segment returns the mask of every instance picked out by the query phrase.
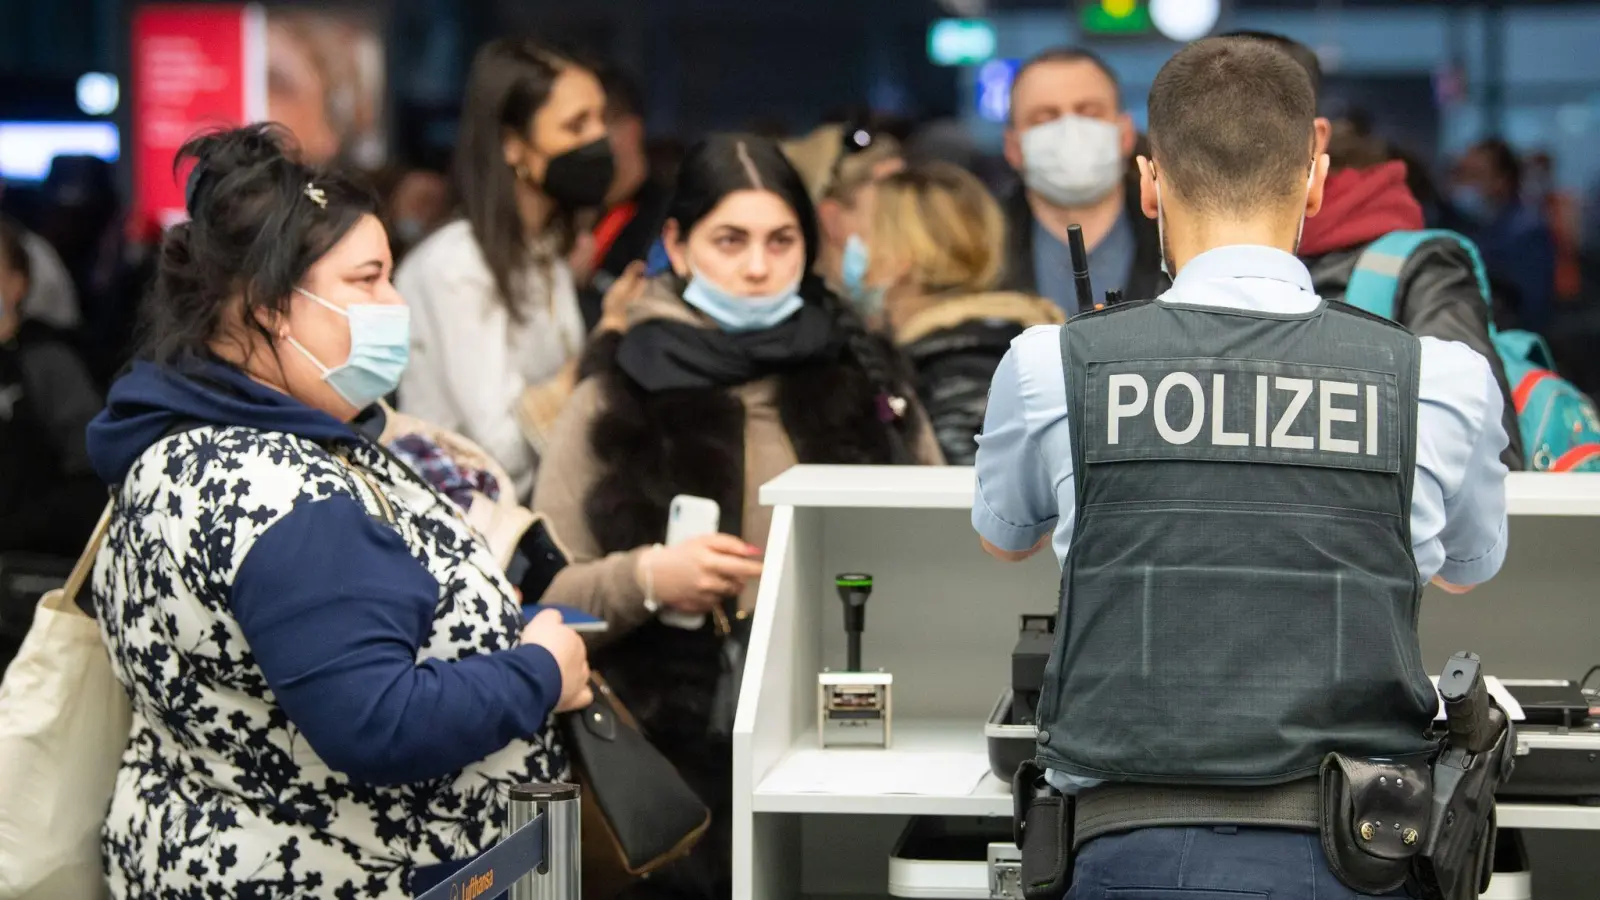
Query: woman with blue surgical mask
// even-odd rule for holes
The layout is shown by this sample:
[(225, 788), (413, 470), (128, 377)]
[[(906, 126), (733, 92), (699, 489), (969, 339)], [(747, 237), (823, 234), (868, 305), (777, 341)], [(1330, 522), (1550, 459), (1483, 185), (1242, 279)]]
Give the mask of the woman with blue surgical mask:
[[(555, 577), (545, 599), (603, 616), (612, 626), (593, 663), (713, 811), (712, 832), (690, 859), (650, 881), (673, 896), (728, 897), (732, 703), (738, 680), (725, 677), (725, 660), (741, 654), (744, 625), (753, 609), (772, 510), (759, 504), (758, 487), (797, 463), (938, 464), (941, 454), (893, 349), (868, 333), (848, 302), (831, 293), (814, 273), (819, 229), (805, 185), (773, 141), (749, 135), (716, 135), (691, 148), (682, 164), (663, 234), (671, 271), (654, 280), (633, 307), (629, 328), (592, 342), (583, 364), (585, 374), (564, 410), (535, 491), (536, 508), (562, 537), (573, 563)], [(682, 493), (716, 501), (719, 532), (664, 547), (671, 498)]]
[(892, 136), (877, 129), (866, 117), (847, 123), (822, 125), (804, 138), (784, 143), (781, 148), (805, 181), (816, 202), (819, 238), (815, 271), (833, 291), (854, 304), (858, 313), (874, 328), (881, 324), (882, 295), (868, 287), (865, 281), (868, 260), (866, 237), (872, 218), (878, 182), (906, 167), (901, 144)]
[(982, 430), (990, 385), (996, 369), (1016, 338), (1032, 326), (1062, 323), (1062, 312), (1050, 301), (1018, 292), (996, 290), (1004, 260), (1005, 221), (997, 203), (977, 177), (950, 163), (923, 163), (886, 178), (878, 185), (876, 210), (870, 231), (870, 259), (866, 282), (883, 300), (885, 328), (914, 369), (917, 388), (947, 461), (956, 465), (972, 465), (977, 449), (975, 437)]
[[(510, 785), (563, 780), (570, 770), (550, 715), (588, 704), (588, 663), (583, 641), (551, 611), (525, 622), (519, 597), (494, 551), (459, 506), (368, 435), (408, 362), (410, 315), (391, 282), (390, 247), (372, 195), (338, 171), (308, 167), (289, 157), (277, 126), (261, 125), (197, 137), (180, 151), (179, 162), (191, 164), (185, 221), (163, 236), (156, 283), (145, 304), (147, 342), (86, 433), (89, 461), (111, 493), (108, 527), (86, 596), (132, 704), (132, 731), (108, 810), (102, 845), (111, 898), (146, 897), (165, 892), (234, 897), (265, 880), (321, 895), (411, 898), (500, 841)], [(384, 824), (399, 807), (411, 811), (402, 830)], [(285, 797), (297, 797), (295, 816), (275, 815)]]

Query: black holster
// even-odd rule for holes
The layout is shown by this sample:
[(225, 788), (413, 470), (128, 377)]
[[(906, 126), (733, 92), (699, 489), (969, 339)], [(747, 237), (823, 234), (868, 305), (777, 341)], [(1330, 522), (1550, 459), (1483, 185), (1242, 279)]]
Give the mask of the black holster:
[(1014, 839), (1021, 852), (1021, 880), (1027, 900), (1060, 900), (1071, 885), (1073, 864), (1074, 798), (1065, 795), (1048, 784), (1042, 768), (1033, 759), (1021, 764), (1014, 777), (1013, 788), (1014, 810)]
[(1496, 831), (1495, 792), (1512, 771), (1516, 737), (1506, 715), (1496, 704), (1487, 712), (1485, 749), (1476, 753), (1447, 739), (1430, 759), (1354, 759), (1331, 753), (1321, 769), (1321, 840), (1331, 869), (1342, 884), (1361, 894), (1385, 894), (1406, 885), (1410, 894), (1423, 900), (1471, 900), (1487, 889), (1492, 874)]
[(1495, 737), (1486, 751), (1474, 753), (1468, 749), (1447, 744), (1433, 765), (1434, 792), (1429, 831), (1413, 871), (1412, 893), (1426, 900), (1471, 900), (1487, 889), (1492, 873), (1497, 824), (1495, 816), (1495, 792), (1512, 774), (1517, 735), (1504, 711), (1495, 703), (1488, 710), (1488, 728)]

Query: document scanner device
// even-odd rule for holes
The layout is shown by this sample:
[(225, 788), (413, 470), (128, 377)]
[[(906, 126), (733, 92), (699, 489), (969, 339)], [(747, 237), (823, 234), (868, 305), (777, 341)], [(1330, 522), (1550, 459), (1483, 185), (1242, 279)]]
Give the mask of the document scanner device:
[(847, 645), (847, 671), (839, 672), (825, 670), (818, 675), (818, 726), (819, 740), (822, 747), (890, 747), (892, 733), (892, 675), (885, 672), (863, 672), (861, 661), (861, 636), (864, 629), (865, 607), (873, 587), (872, 575), (851, 573), (836, 576), (836, 587), (843, 606)]
[(1522, 708), (1526, 720), (1516, 722), (1517, 754), (1514, 772), (1497, 790), (1497, 799), (1551, 802), (1558, 801), (1600, 807), (1600, 698), (1583, 690), (1581, 682), (1562, 680), (1530, 680), (1502, 679), (1503, 686)]

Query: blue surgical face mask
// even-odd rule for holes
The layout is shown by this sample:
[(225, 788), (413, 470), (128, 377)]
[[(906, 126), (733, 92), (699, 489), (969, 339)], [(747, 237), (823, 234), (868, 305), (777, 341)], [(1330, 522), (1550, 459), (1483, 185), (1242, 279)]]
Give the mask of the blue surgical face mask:
[(851, 234), (848, 239), (844, 248), (841, 260), (841, 279), (843, 287), (848, 291), (857, 291), (863, 289), (870, 261), (870, 253), (867, 245), (857, 234)]
[(1480, 189), (1472, 185), (1459, 185), (1451, 190), (1451, 202), (1458, 212), (1474, 222), (1484, 222), (1492, 218), (1492, 210), (1486, 197)]
[(362, 409), (378, 401), (396, 389), (408, 362), (410, 341), (410, 319), (408, 306), (377, 304), (352, 304), (344, 309), (299, 287), (297, 292), (316, 303), (348, 319), (350, 324), (351, 346), (349, 357), (342, 365), (330, 368), (312, 354), (291, 335), (287, 340), (321, 371), (323, 380), (352, 406)]
[(685, 302), (707, 315), (725, 332), (738, 333), (761, 331), (777, 326), (796, 314), (804, 304), (798, 292), (799, 279), (785, 291), (765, 296), (742, 296), (729, 293), (704, 277), (694, 273), (691, 267), (691, 278), (683, 293)]
[(870, 261), (869, 247), (858, 235), (852, 234), (847, 241), (841, 260), (841, 280), (843, 289), (860, 314), (867, 317), (876, 316), (882, 312), (885, 292), (884, 288), (868, 286), (865, 281)]
[(426, 235), (426, 226), (421, 220), (406, 218), (396, 222), (394, 226), (396, 235), (402, 242), (413, 245), (421, 241)]

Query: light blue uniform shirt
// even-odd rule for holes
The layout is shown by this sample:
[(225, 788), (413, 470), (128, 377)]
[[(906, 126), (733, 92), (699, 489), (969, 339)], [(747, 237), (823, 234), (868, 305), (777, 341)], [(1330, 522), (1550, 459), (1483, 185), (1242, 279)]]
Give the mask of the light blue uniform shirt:
[[(1411, 509), (1413, 551), (1419, 574), (1425, 582), (1436, 576), (1463, 587), (1487, 581), (1501, 568), (1506, 550), (1507, 521), (1504, 466), (1499, 457), (1508, 440), (1502, 424), (1503, 399), (1488, 362), (1465, 344), (1421, 337), (1415, 477)], [(1016, 338), (994, 374), (976, 461), (977, 487), (972, 516), (974, 529), (994, 546), (1009, 551), (1027, 550), (1052, 531), (1057, 562), (1064, 564), (1071, 546), (1076, 509), (1066, 388), (1058, 326), (1035, 326)], [(1214, 249), (1193, 259), (1157, 301), (1285, 314), (1313, 311), (1319, 302), (1306, 266), (1292, 255), (1269, 247), (1241, 245)], [(1068, 790), (1065, 775), (1052, 772), (1051, 783)], [(1094, 781), (1071, 779), (1073, 785), (1090, 785)]]

